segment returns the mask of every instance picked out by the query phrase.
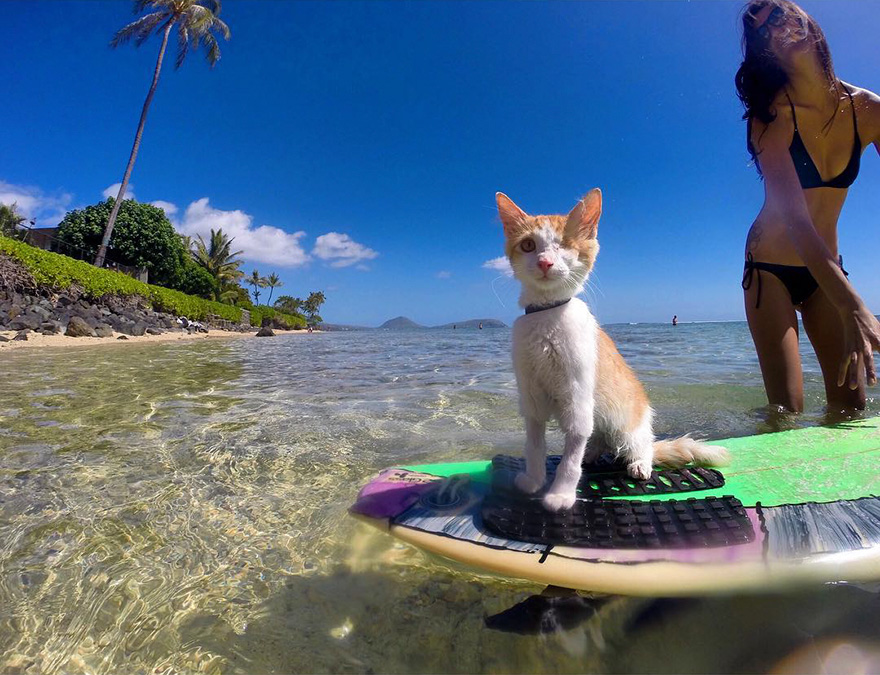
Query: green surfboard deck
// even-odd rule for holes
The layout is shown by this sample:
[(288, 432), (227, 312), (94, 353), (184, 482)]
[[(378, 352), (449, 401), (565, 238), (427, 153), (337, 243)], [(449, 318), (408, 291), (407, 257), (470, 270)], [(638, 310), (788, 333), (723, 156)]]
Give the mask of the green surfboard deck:
[[(759, 502), (764, 506), (856, 499), (880, 494), (880, 417), (851, 421), (823, 427), (812, 427), (711, 442), (726, 447), (732, 456), (730, 466), (720, 468), (726, 480), (724, 487), (699, 492), (689, 496), (734, 495), (746, 506), (753, 506)], [(490, 482), (491, 461), (468, 462), (406, 466), (407, 470), (439, 476), (466, 474), (474, 481)], [(682, 499), (682, 494), (651, 495), (651, 499)], [(646, 499), (641, 496), (618, 499)]]

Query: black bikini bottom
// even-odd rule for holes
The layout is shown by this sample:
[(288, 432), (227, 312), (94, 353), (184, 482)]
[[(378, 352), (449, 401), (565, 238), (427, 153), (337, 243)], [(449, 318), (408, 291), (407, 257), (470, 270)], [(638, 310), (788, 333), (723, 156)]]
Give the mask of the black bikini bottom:
[[(818, 288), (818, 283), (806, 266), (797, 266), (760, 262), (755, 262), (750, 252), (745, 263), (742, 284), (743, 290), (748, 290), (751, 286), (753, 275), (757, 272), (758, 282), (758, 290), (755, 308), (759, 308), (761, 291), (761, 270), (769, 272), (779, 278), (788, 291), (793, 305), (800, 305), (810, 297)], [(850, 276), (843, 268), (842, 256), (839, 256), (839, 264), (845, 275)]]

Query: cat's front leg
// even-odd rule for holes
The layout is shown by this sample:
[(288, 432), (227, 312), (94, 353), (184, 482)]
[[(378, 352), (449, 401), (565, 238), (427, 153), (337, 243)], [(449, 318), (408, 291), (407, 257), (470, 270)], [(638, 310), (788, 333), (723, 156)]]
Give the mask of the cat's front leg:
[(587, 443), (593, 431), (593, 405), (584, 405), (574, 420), (562, 420), (562, 426), (565, 433), (565, 444), (562, 458), (557, 468), (556, 475), (552, 485), (543, 499), (544, 506), (549, 510), (554, 512), (570, 509), (576, 501), (577, 487), (581, 477), (582, 469), (582, 464)]
[(542, 488), (546, 478), (546, 457), (545, 422), (529, 416), (525, 417), (526, 435), (525, 455), (526, 465), (526, 471), (518, 473), (514, 481), (517, 488), (527, 494), (533, 494)]

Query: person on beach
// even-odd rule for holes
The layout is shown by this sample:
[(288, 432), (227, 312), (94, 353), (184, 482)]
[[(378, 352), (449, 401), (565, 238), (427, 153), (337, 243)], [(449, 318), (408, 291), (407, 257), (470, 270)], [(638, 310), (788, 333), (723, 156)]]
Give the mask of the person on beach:
[(764, 182), (765, 201), (747, 236), (742, 286), (748, 323), (758, 356), (769, 403), (800, 413), (804, 408), (803, 377), (798, 348), (797, 309), (801, 314), (804, 328), (820, 363), (829, 407), (864, 409), (866, 401), (866, 386), (877, 383), (873, 352), (880, 349), (880, 324), (848, 281), (838, 249), (837, 222), (849, 188), (858, 174), (862, 149), (873, 143), (880, 153), (880, 96), (844, 82), (835, 75), (827, 42), (817, 22), (789, 0), (753, 0), (743, 9), (743, 61), (736, 75), (736, 91), (744, 106), (747, 123), (747, 147)]

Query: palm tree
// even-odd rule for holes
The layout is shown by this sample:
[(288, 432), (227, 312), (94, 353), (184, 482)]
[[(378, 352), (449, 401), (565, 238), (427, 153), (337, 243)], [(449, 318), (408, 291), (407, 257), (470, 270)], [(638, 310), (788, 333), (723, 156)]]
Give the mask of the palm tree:
[(310, 293), (306, 300), (303, 303), (303, 307), (307, 316), (309, 323), (322, 323), (323, 321), (318, 313), (322, 304), (325, 302), (325, 294), (321, 291), (320, 291)]
[(103, 265), (119, 209), (124, 197), (139, 147), (148, 110), (157, 86), (167, 43), (172, 29), (177, 26), (178, 50), (175, 68), (180, 68), (189, 50), (196, 50), (200, 45), (206, 48), (206, 58), (212, 68), (220, 58), (220, 50), (214, 31), (228, 40), (231, 34), (227, 25), (218, 18), (221, 8), (221, 0), (135, 0), (133, 13), (138, 14), (150, 6), (155, 10), (120, 29), (110, 43), (114, 48), (133, 39), (137, 47), (141, 46), (155, 30), (162, 33), (162, 40), (152, 82), (143, 107), (133, 146), (120, 188), (109, 217), (94, 263), (98, 268)]
[(271, 300), (272, 294), (275, 288), (283, 286), (283, 281), (282, 283), (276, 273), (273, 273), (264, 279), (266, 286), (270, 288), (270, 293), (269, 297), (266, 304), (271, 306)]
[(191, 253), (194, 260), (212, 274), (216, 281), (215, 299), (223, 300), (225, 295), (229, 297), (230, 286), (236, 286), (237, 280), (244, 276), (238, 268), (243, 262), (236, 258), (242, 251), (229, 252), (234, 238), (230, 238), (220, 229), (212, 230), (208, 242), (205, 242), (199, 234)]
[(259, 275), (258, 271), (254, 269), (251, 276), (246, 278), (245, 283), (252, 286), (254, 289), (254, 296), (257, 305), (260, 294), (259, 288), (263, 288), (267, 286), (267, 280)]
[(17, 210), (17, 203), (15, 201), (10, 205), (0, 203), (0, 236), (5, 236), (14, 238), (21, 237), (20, 226), (28, 219)]

